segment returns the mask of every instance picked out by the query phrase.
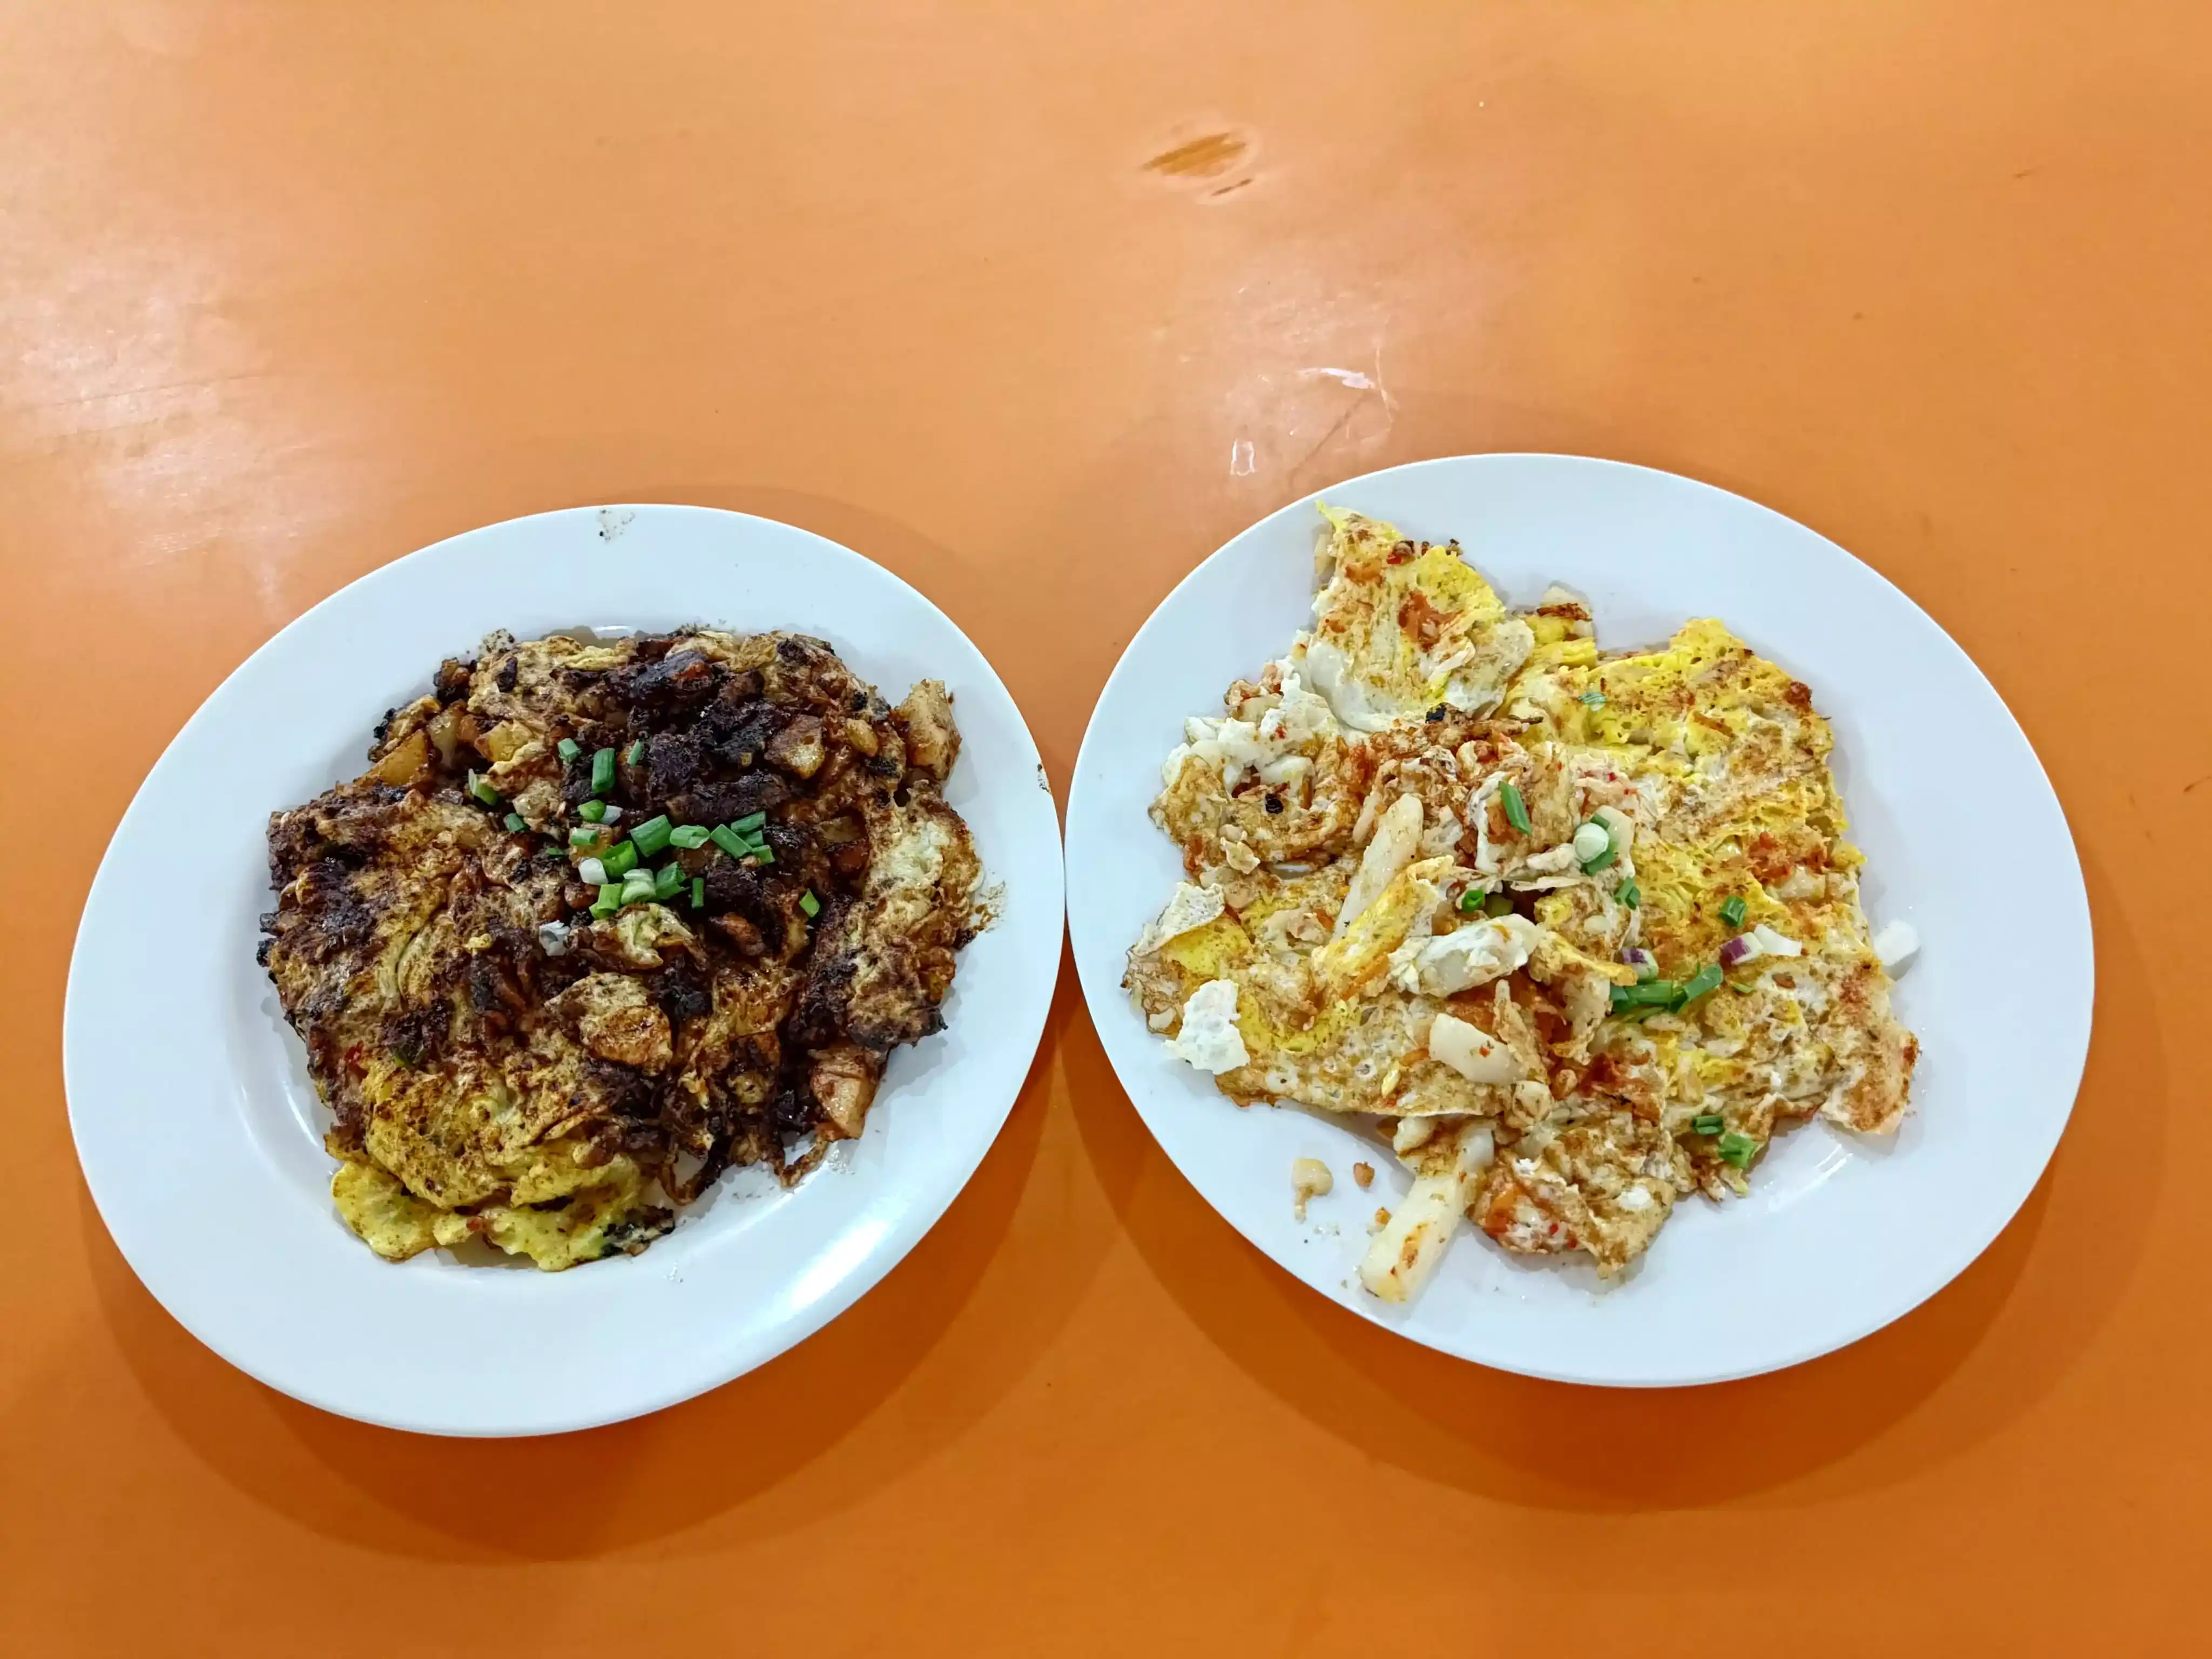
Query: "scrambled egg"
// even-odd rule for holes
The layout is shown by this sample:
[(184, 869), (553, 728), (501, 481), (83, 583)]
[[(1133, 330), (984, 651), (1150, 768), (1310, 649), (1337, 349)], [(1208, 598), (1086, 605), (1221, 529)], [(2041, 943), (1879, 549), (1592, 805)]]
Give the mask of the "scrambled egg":
[[(508, 1254), (526, 1255), (544, 1269), (556, 1270), (602, 1257), (622, 1248), (635, 1232), (634, 1213), (645, 1206), (646, 1177), (633, 1158), (618, 1154), (595, 1170), (571, 1165), (573, 1178), (528, 1186), (518, 1181), (511, 1202), (485, 1204), (468, 1214), (441, 1208), (412, 1195), (400, 1180), (375, 1164), (346, 1160), (333, 1178), (331, 1194), (342, 1218), (380, 1256), (402, 1261), (434, 1245), (452, 1248), (480, 1236)], [(531, 1207), (565, 1198), (570, 1200), (558, 1212)]]
[(960, 747), (948, 691), (923, 680), (894, 708), (817, 640), (693, 629), (602, 642), (491, 635), (478, 658), (443, 664), (428, 695), (386, 714), (363, 775), (271, 817), (269, 844), (276, 902), (259, 952), (331, 1116), (332, 1200), (343, 1222), (387, 1261), (477, 1240), (550, 1271), (643, 1250), (730, 1166), (759, 1164), (794, 1182), (838, 1139), (860, 1135), (890, 1052), (939, 1029), (959, 951), (988, 916), (972, 837), (941, 792)]
[(1440, 547), (1410, 543), (1388, 526), (1354, 514), (1323, 508), (1332, 528), (1316, 556), (1322, 584), (1315, 605), (1315, 627), (1294, 645), (1291, 661), (1303, 671), (1346, 727), (1370, 733), (1438, 704), (1477, 714), (1497, 706), (1510, 678), (1528, 659), (1535, 641), (1529, 623), (1510, 616), (1489, 585), (1462, 559), (1456, 543)]
[(1510, 1251), (1585, 1254), (1612, 1275), (1646, 1249), (1681, 1198), (1740, 1194), (1774, 1133), (1815, 1113), (1861, 1133), (1893, 1132), (1904, 1113), (1917, 1047), (1889, 1012), (1890, 967), (1911, 945), (1908, 928), (1870, 936), (1828, 757), (1832, 740), (1806, 688), (1710, 618), (1689, 621), (1662, 648), (1605, 655), (1586, 607), (1561, 588), (1516, 615), (1451, 545), (1418, 544), (1378, 520), (1324, 507), (1314, 625), (1255, 678), (1230, 687), (1222, 716), (1194, 716), (1166, 763), (1153, 817), (1181, 848), (1188, 877), (1131, 951), (1126, 984), (1151, 1028), (1240, 1104), (1285, 1101), (1355, 1115), (1386, 1136), (1416, 1179), (1360, 1270), (1376, 1295), (1402, 1301), (1433, 1268), (1462, 1214)]

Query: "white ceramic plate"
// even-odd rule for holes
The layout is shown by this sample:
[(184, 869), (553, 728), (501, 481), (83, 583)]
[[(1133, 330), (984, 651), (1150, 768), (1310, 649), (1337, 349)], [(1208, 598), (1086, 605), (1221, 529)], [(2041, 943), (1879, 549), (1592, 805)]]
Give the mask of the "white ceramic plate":
[[(1966, 1268), (2023, 1203), (2063, 1131), (2086, 1055), (2093, 992), (2092, 935), (2079, 866), (2062, 811), (2031, 748), (1989, 683), (1937, 625), (1884, 579), (1814, 532), (1741, 498), (1680, 477), (1616, 463), (1559, 456), (1500, 454), (1448, 459), (1376, 472), (1322, 494), (1434, 542), (1455, 538), (1511, 604), (1531, 605), (1554, 580), (1587, 596), (1607, 650), (1658, 642), (1687, 617), (1714, 615), (1808, 684), (1836, 730), (1838, 778), (1870, 867), (1865, 900), (1875, 925), (1901, 917), (1920, 931), (1922, 955), (1902, 975), (1894, 1006), (1923, 1045), (1910, 1117), (1893, 1143), (1856, 1139), (1813, 1123), (1784, 1135), (1757, 1170), (1751, 1198), (1723, 1207), (1687, 1200), (1626, 1282), (1602, 1289), (1587, 1267), (1510, 1257), (1468, 1228), (1418, 1303), (1401, 1312), (1368, 1296), (1354, 1277), (1372, 1211), (1403, 1193), (1407, 1176), (1349, 1130), (1296, 1109), (1237, 1109), (1201, 1074), (1169, 1057), (1119, 988), (1127, 949), (1179, 878), (1177, 852), (1146, 816), (1186, 714), (1218, 713), (1228, 683), (1281, 654), (1310, 615), (1316, 497), (1285, 507), (1230, 542), (1175, 588), (1127, 648), (1094, 714), (1078, 763), (1067, 818), (1071, 931), (1088, 1005), (1118, 1076), (1163, 1148), (1206, 1199), (1273, 1261), (1334, 1300), (1429, 1346), (1501, 1368), (1561, 1380), (1621, 1385), (1698, 1383), (1777, 1370), (1847, 1344), (1905, 1313)], [(1323, 1158), (1337, 1174), (1335, 1191), (1293, 1219), (1289, 1167), (1297, 1156)], [(1377, 1165), (1376, 1188), (1363, 1194), (1347, 1176), (1358, 1156)]]
[[(497, 524), (431, 546), (355, 582), (284, 629), (219, 688), (170, 744), (123, 817), (91, 890), (70, 969), (64, 1059), (73, 1131), (92, 1195), (125, 1258), (169, 1313), (225, 1358), (270, 1385), (329, 1411), (397, 1427), (459, 1434), (527, 1434), (580, 1428), (651, 1412), (739, 1376), (816, 1331), (876, 1283), (944, 1212), (992, 1145), (1028, 1072), (1057, 976), (1063, 877), (1054, 805), (1023, 717), (991, 667), (951, 622), (910, 586), (856, 554), (806, 532), (744, 514), (647, 505), (559, 512)], [(963, 953), (943, 1032), (894, 1054), (862, 1137), (787, 1194), (757, 1171), (732, 1174), (645, 1253), (558, 1273), (459, 1264), (442, 1250), (395, 1266), (377, 1259), (341, 1224), (329, 1198), (324, 1112), (255, 952), (258, 915), (270, 908), (265, 819), (358, 771), (382, 711), (423, 692), (437, 664), (501, 627), (524, 637), (579, 625), (659, 628), (704, 621), (750, 632), (786, 626), (829, 639), (855, 672), (896, 702), (916, 678), (938, 677), (952, 690), (964, 748), (947, 788), (1003, 898), (998, 920)]]

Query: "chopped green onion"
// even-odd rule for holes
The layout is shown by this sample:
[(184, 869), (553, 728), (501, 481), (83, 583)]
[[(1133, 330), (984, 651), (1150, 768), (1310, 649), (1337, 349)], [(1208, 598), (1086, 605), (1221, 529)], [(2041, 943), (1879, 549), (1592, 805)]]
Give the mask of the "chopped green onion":
[(636, 845), (641, 855), (647, 858), (654, 857), (665, 849), (670, 843), (672, 821), (663, 813), (631, 827), (630, 838)]
[(1609, 989), (1612, 1012), (1618, 1013), (1628, 1009), (1670, 1007), (1674, 1006), (1681, 988), (1675, 981), (1656, 978), (1626, 987), (1614, 985)]
[(1741, 896), (1731, 895), (1721, 906), (1720, 914), (1724, 922), (1732, 928), (1741, 928), (1747, 915), (1747, 907)]
[(1481, 913), (1486, 895), (1480, 887), (1470, 886), (1460, 896), (1457, 907), (1461, 914), (1472, 915)]
[(586, 884), (597, 887), (608, 884), (608, 875), (601, 860), (596, 857), (586, 857), (579, 863), (576, 871), (579, 878)]
[(564, 738), (556, 744), (556, 750), (561, 760), (565, 763), (571, 763), (577, 760), (582, 753), (580, 745), (572, 738)]
[(1611, 827), (1599, 820), (1591, 819), (1577, 829), (1572, 842), (1582, 870), (1585, 874), (1594, 874), (1613, 864), (1617, 856), (1617, 844)]
[(595, 823), (604, 821), (608, 809), (606, 803), (596, 799), (590, 799), (580, 803), (577, 810), (580, 817), (588, 822)]
[(654, 872), (654, 888), (656, 898), (663, 902), (672, 900), (684, 888), (685, 874), (680, 866), (672, 863), (662, 866)]
[(1717, 1150), (1722, 1159), (1740, 1169), (1747, 1167), (1758, 1149), (1758, 1143), (1751, 1137), (1732, 1132), (1720, 1136)]
[(820, 902), (810, 890), (802, 893), (799, 902), (799, 907), (804, 914), (811, 920), (817, 916), (821, 908)]
[(727, 825), (714, 826), (708, 832), (708, 839), (732, 859), (741, 860), (750, 854), (750, 848), (744, 840)]
[(615, 781), (615, 750), (611, 748), (603, 748), (594, 753), (592, 763), (591, 793), (594, 795), (604, 796), (612, 789)]
[(1593, 690), (1581, 695), (1578, 701), (1587, 707), (1595, 709), (1605, 707), (1606, 698), (1601, 691)]
[(598, 896), (590, 908), (590, 914), (595, 917), (603, 919), (612, 915), (622, 907), (620, 884), (610, 883), (599, 886)]
[(1715, 964), (1708, 963), (1698, 969), (1695, 974), (1680, 987), (1680, 1000), (1675, 1006), (1679, 1007), (1698, 1000), (1720, 987), (1725, 979), (1722, 969)]
[(1516, 831), (1525, 836), (1531, 832), (1531, 821), (1523, 797), (1516, 784), (1510, 781), (1504, 782), (1500, 791), (1500, 799), (1508, 822)]
[(1624, 882), (1617, 890), (1616, 896), (1620, 902), (1632, 910), (1638, 908), (1640, 904), (1640, 890), (1634, 878)]
[(624, 840), (601, 855), (603, 864), (610, 876), (619, 878), (635, 868), (638, 861), (638, 848), (631, 842)]
[(511, 833), (520, 833), (527, 830), (528, 826), (526, 822), (520, 814), (509, 811), (503, 819), (504, 827)]
[(489, 781), (471, 769), (466, 775), (466, 789), (468, 793), (482, 804), (488, 805), (496, 805), (499, 799), (498, 793)]
[(1719, 1115), (1700, 1114), (1692, 1118), (1691, 1126), (1693, 1133), (1702, 1135), (1718, 1135), (1725, 1128), (1724, 1121)]
[(758, 864), (764, 866), (775, 864), (776, 860), (771, 849), (763, 842), (756, 842), (749, 847), (748, 853)]
[(703, 877), (693, 877), (690, 884), (690, 908), (696, 909), (703, 908), (705, 899), (705, 884)]
[(596, 828), (579, 827), (569, 830), (568, 835), (568, 846), (580, 848), (594, 845), (599, 842), (605, 832)]
[(767, 820), (767, 813), (763, 811), (758, 811), (731, 822), (728, 827), (740, 836), (752, 836), (763, 827)]
[(670, 831), (670, 843), (678, 848), (691, 850), (702, 847), (708, 842), (710, 832), (707, 827), (696, 825), (678, 825)]
[(641, 737), (634, 741), (629, 747), (624, 758), (627, 764), (635, 767), (641, 763), (645, 757), (647, 746), (646, 739)]

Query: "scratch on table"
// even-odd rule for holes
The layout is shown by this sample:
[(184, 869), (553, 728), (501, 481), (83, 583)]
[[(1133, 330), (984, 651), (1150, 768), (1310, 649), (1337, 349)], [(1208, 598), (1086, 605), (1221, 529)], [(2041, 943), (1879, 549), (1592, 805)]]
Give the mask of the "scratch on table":
[(252, 371), (224, 375), (194, 377), (156, 385), (129, 387), (110, 392), (84, 392), (0, 408), (0, 416), (33, 413), (58, 407), (83, 406), (137, 396), (152, 397), (174, 392), (202, 389), (274, 377), (264, 372)]
[(1347, 405), (1289, 470), (1293, 477), (1302, 469), (1347, 424), (1358, 405), (1352, 403)]

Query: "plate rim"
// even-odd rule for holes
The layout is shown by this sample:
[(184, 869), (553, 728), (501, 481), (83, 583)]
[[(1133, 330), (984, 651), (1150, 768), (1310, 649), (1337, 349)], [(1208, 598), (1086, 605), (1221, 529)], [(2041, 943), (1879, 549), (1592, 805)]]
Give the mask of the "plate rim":
[(2062, 883), (2080, 936), (2085, 985), (2066, 1062), (2050, 1068), (2066, 1078), (2065, 1106), (2032, 1175), (1952, 1264), (1923, 1274), (1881, 1304), (1884, 1309), (1785, 1355), (1761, 1362), (1644, 1376), (1603, 1376), (1475, 1352), (1474, 1344), (1448, 1342), (1383, 1316), (1371, 1297), (1336, 1294), (1317, 1284), (1217, 1202), (1153, 1121), (1162, 1103), (1146, 1103), (1108, 1038), (1100, 1008), (1127, 1004), (1119, 981), (1098, 984), (1085, 945), (1091, 901), (1082, 885), (1070, 886), (1066, 898), (1070, 938), (1079, 987), (1117, 1081), (1158, 1147), (1200, 1199), (1251, 1247), (1301, 1285), (1365, 1322), (1408, 1341), (1465, 1362), (1540, 1380), (1592, 1388), (1655, 1389), (1707, 1386), (1790, 1370), (1851, 1346), (1904, 1318), (1965, 1274), (2015, 1219), (2050, 1169), (2078, 1101), (2094, 1030), (2096, 980), (2094, 921), (2071, 822), (2038, 751), (1990, 677), (1939, 622), (1885, 574), (1814, 527), (1738, 492), (1667, 469), (1567, 452), (1505, 449), (1428, 457), (1335, 480), (1275, 507), (1227, 538), (1176, 581), (1130, 637), (1097, 696), (1070, 778), (1063, 829), (1064, 854), (1079, 852), (1091, 811), (1087, 807), (1103, 716), (1142, 643), (1202, 570), (1243, 542), (1294, 516), (1313, 512), (1323, 500), (1413, 473), (1455, 471), (1494, 464), (1529, 463), (1639, 475), (1721, 498), (1814, 538), (1871, 579), (1932, 629), (1985, 691), (2016, 738), (2055, 814), (2064, 843), (2071, 880)]
[[(410, 550), (350, 578), (275, 629), (207, 691), (142, 775), (106, 840), (73, 930), (61, 1012), (61, 1066), (65, 1111), (78, 1172), (110, 1241), (140, 1285), (169, 1317), (219, 1358), (266, 1387), (333, 1415), (398, 1431), (453, 1438), (520, 1438), (572, 1433), (651, 1415), (712, 1391), (759, 1369), (817, 1334), (886, 1279), (954, 1206), (997, 1144), (1037, 1065), (1057, 984), (1065, 927), (1066, 856), (1061, 811), (1026, 715), (996, 667), (951, 616), (896, 571), (815, 530), (761, 514), (683, 501), (599, 501), (540, 510), (471, 526)], [(832, 555), (863, 565), (932, 613), (968, 648), (1010, 712), (1018, 747), (1008, 783), (1034, 775), (1044, 803), (1042, 823), (1022, 831), (1049, 830), (1049, 892), (1041, 869), (1032, 879), (1039, 890), (1030, 907), (1054, 917), (1053, 972), (1029, 1006), (995, 1023), (993, 1044), (1024, 1043), (1027, 1059), (1006, 1099), (935, 1201), (904, 1204), (866, 1260), (784, 1318), (769, 1340), (732, 1365), (711, 1364), (627, 1401), (580, 1412), (539, 1411), (510, 1426), (441, 1419), (434, 1410), (392, 1410), (301, 1385), (264, 1361), (267, 1349), (242, 1349), (228, 1329), (217, 1335), (178, 1305), (176, 1268), (161, 1265), (143, 1238), (126, 1243), (130, 1223), (118, 1229), (113, 1208), (124, 1196), (111, 1169), (94, 1173), (100, 1158), (87, 1157), (86, 1110), (80, 1103), (89, 984), (87, 945), (104, 898), (119, 879), (116, 858), (145, 810), (148, 786), (204, 724), (223, 716), (210, 712), (295, 629), (388, 582), (403, 566), (456, 554), (460, 544), (533, 525), (598, 520), (602, 539), (614, 540), (647, 516), (705, 521), (750, 537), (764, 526), (774, 535), (799, 537)], [(1044, 836), (1030, 855), (1042, 856)]]

